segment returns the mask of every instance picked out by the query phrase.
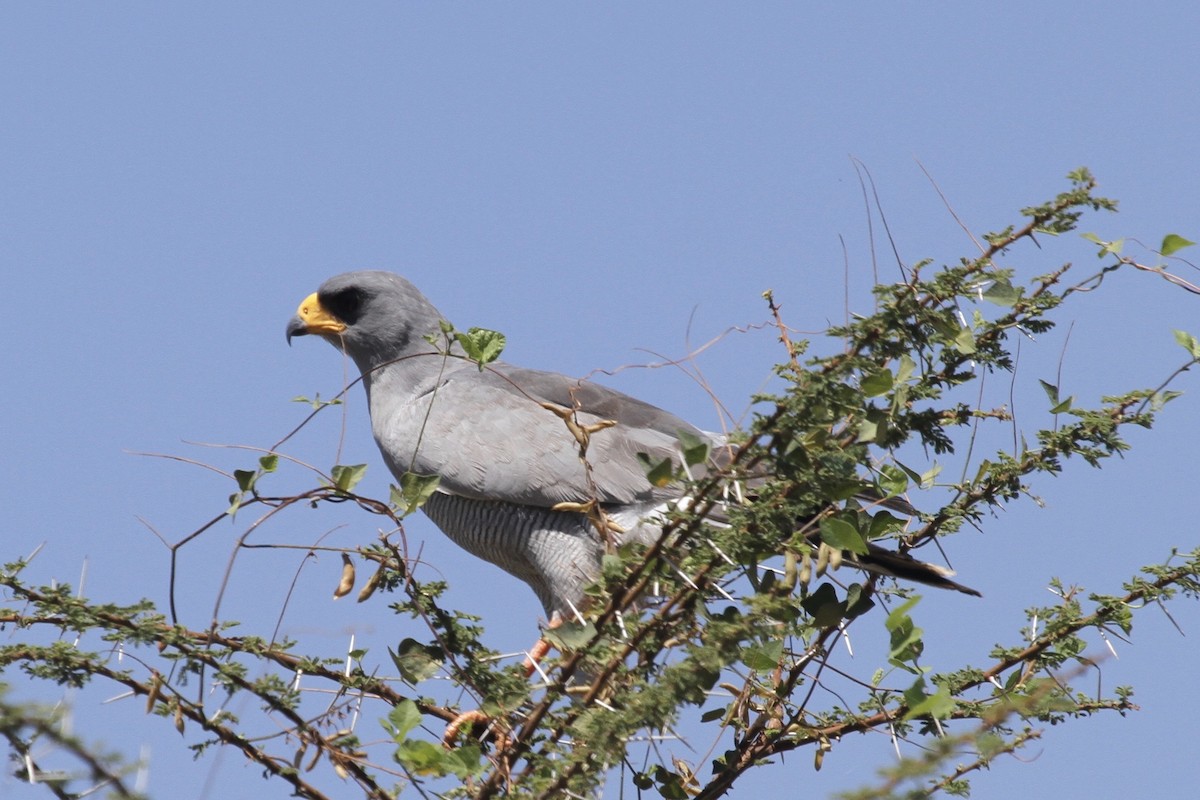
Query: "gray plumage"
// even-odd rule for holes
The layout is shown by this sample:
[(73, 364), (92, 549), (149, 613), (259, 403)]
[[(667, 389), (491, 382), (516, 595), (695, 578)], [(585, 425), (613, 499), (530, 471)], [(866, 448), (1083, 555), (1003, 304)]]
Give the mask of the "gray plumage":
[[(387, 465), (397, 478), (406, 472), (439, 475), (438, 489), (422, 510), (457, 544), (529, 583), (549, 614), (567, 614), (582, 601), (584, 588), (597, 576), (604, 545), (582, 513), (552, 510), (556, 503), (598, 501), (627, 532), (624, 536), (650, 543), (661, 531), (652, 516), (661, 503), (678, 498), (678, 488), (652, 486), (637, 455), (644, 452), (654, 463), (669, 457), (680, 462), (679, 431), (720, 442), (675, 415), (599, 384), (495, 362), (482, 371), (471, 360), (448, 358), (425, 337), (440, 339), (441, 314), (411, 283), (396, 274), (362, 270), (333, 277), (303, 303), (287, 329), (288, 338), (315, 332), (352, 357), (364, 379), (374, 436)], [(859, 559), (861, 567), (975, 594), (946, 578), (947, 570), (872, 546), (872, 553)], [(541, 404), (575, 409), (580, 426), (611, 420), (618, 424), (591, 435), (587, 455), (590, 474), (580, 459), (578, 442), (561, 419)]]

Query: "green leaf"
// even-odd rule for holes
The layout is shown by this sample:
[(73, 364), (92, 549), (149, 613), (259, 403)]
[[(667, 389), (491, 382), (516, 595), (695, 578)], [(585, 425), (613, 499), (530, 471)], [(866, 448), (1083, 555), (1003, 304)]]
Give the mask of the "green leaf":
[(903, 529), (904, 525), (904, 521), (885, 510), (881, 510), (873, 515), (871, 519), (869, 528), (866, 535), (868, 539), (872, 540), (880, 538), (890, 533)]
[(390, 502), (392, 506), (400, 510), (406, 515), (412, 513), (422, 506), (437, 489), (441, 478), (437, 475), (422, 475), (411, 472), (406, 472), (400, 476), (400, 487), (390, 486)]
[(396, 742), (406, 739), (407, 734), (418, 726), (421, 720), (421, 714), (413, 700), (405, 699), (392, 708), (385, 721), (380, 722)]
[(614, 580), (623, 576), (625, 571), (625, 563), (623, 559), (620, 555), (609, 553), (605, 553), (601, 559), (601, 576), (607, 581)]
[(843, 619), (846, 609), (846, 603), (839, 600), (832, 584), (824, 581), (820, 586), (801, 601), (801, 606), (812, 618), (813, 625), (819, 628), (825, 628), (835, 625)]
[(1058, 387), (1043, 380), (1038, 380), (1047, 395), (1052, 405), (1056, 405), (1060, 403), (1059, 396), (1059, 391)]
[(852, 479), (838, 485), (831, 486), (828, 490), (828, 497), (832, 500), (848, 500), (858, 496), (868, 489), (862, 480)]
[(863, 555), (869, 551), (862, 534), (850, 523), (837, 517), (827, 517), (820, 520), (821, 540), (831, 547), (843, 550), (847, 550), (856, 554)]
[(263, 473), (271, 473), (276, 471), (279, 458), (276, 454), (263, 455), (259, 460), (260, 468)]
[(1100, 246), (1097, 257), (1102, 258), (1110, 254), (1119, 254), (1123, 248), (1124, 243), (1124, 239), (1118, 239), (1110, 242), (1105, 240), (1093, 233), (1081, 233), (1081, 237)]
[(926, 694), (926, 686), (924, 678), (920, 677), (909, 689), (904, 692), (905, 702), (910, 707), (904, 717), (905, 720), (928, 716), (938, 719), (943, 719), (947, 717), (954, 711), (956, 704), (947, 687), (943, 685), (932, 695)]
[(1174, 338), (1180, 345), (1184, 347), (1192, 358), (1200, 358), (1200, 343), (1194, 335), (1181, 330), (1173, 330)]
[(857, 442), (861, 443), (874, 441), (878, 432), (878, 424), (868, 419), (865, 419), (860, 422), (858, 430)]
[(765, 671), (773, 670), (781, 662), (783, 655), (783, 643), (780, 639), (751, 645), (743, 650), (742, 657), (743, 663), (752, 670)]
[(246, 492), (251, 490), (256, 480), (259, 473), (257, 471), (245, 470), (234, 470), (234, 476), (240, 491)]
[(566, 622), (543, 631), (543, 637), (552, 644), (563, 650), (574, 650), (583, 647), (595, 637), (597, 632), (595, 626), (591, 623), (581, 624), (577, 622)]
[(881, 370), (863, 378), (861, 382), (861, 388), (866, 397), (875, 397), (883, 395), (892, 389), (894, 384), (894, 378), (892, 372), (886, 368), (881, 369)]
[(655, 776), (658, 783), (658, 791), (663, 800), (688, 800), (689, 796), (688, 792), (684, 787), (684, 779), (676, 773), (671, 771), (660, 765), (656, 767)]
[(906, 352), (900, 356), (899, 363), (895, 378), (895, 383), (899, 384), (906, 383), (914, 373), (916, 365), (912, 358)]
[(912, 481), (919, 485), (921, 482), (921, 476), (915, 471), (896, 459), (895, 463), (908, 477)]
[(318, 393), (315, 397), (311, 399), (305, 396), (297, 396), (292, 398), (292, 402), (302, 403), (310, 406), (315, 410), (319, 410), (324, 407), (343, 403), (341, 399), (336, 399), (329, 401), (322, 401)]
[(889, 662), (915, 672), (915, 668), (907, 666), (906, 662), (914, 661), (923, 652), (922, 629), (916, 627), (908, 612), (919, 600), (919, 597), (915, 597), (890, 612), (884, 624), (890, 635), (890, 647)]
[(331, 470), (331, 476), (333, 480), (333, 486), (340, 491), (349, 492), (357, 485), (367, 470), (367, 464), (357, 465), (335, 465)]
[(900, 467), (890, 464), (886, 464), (880, 467), (879, 485), (888, 497), (895, 497), (905, 492), (908, 488), (909, 478), (905, 470)]
[(863, 589), (862, 585), (855, 583), (848, 587), (845, 603), (846, 607), (845, 618), (848, 621), (860, 616), (868, 611), (875, 606), (874, 601), (868, 596), (863, 594)]
[(1164, 256), (1169, 256), (1182, 249), (1191, 246), (1196, 243), (1176, 234), (1167, 234), (1164, 238), (1159, 252)]
[(531, 691), (532, 684), (528, 682), (523, 682), (516, 687), (488, 697), (481, 703), (480, 710), (490, 716), (506, 716), (510, 714), (527, 700)]
[(695, 466), (706, 462), (710, 452), (710, 442), (690, 431), (682, 429), (676, 432), (680, 442), (685, 464), (689, 466)]
[(962, 328), (954, 338), (953, 342), (956, 350), (965, 355), (970, 355), (976, 352), (975, 338), (972, 330), (968, 328)]
[(1159, 391), (1153, 394), (1150, 400), (1152, 411), (1157, 412), (1162, 410), (1166, 403), (1182, 395), (1182, 392), (1170, 390)]
[(1050, 413), (1055, 414), (1065, 413), (1071, 409), (1074, 399), (1075, 399), (1073, 395), (1067, 398), (1059, 404), (1054, 406), (1050, 409)]
[(455, 339), (462, 347), (469, 359), (477, 363), (481, 371), (485, 365), (498, 359), (506, 344), (506, 338), (501, 332), (475, 327), (471, 327), (466, 333), (458, 332), (454, 334)]
[(638, 452), (636, 456), (652, 485), (659, 488), (664, 487), (673, 482), (677, 477), (672, 459), (667, 458), (655, 463), (646, 452)]
[(1007, 278), (994, 280), (991, 286), (981, 294), (983, 299), (1002, 307), (1012, 307), (1022, 298), (1023, 288), (1013, 286)]
[(903, 691), (903, 695), (905, 702), (910, 708), (919, 704), (924, 701), (927, 696), (926, 687), (926, 682), (923, 676), (917, 678), (909, 688)]
[(388, 647), (389, 655), (405, 681), (414, 685), (433, 676), (441, 669), (443, 662), (442, 652), (439, 648), (422, 643), (410, 637), (403, 639), (395, 653)]
[(930, 488), (933, 484), (933, 482), (943, 469), (943, 467), (935, 462), (932, 467), (922, 474), (920, 478), (919, 486), (924, 489)]
[(395, 752), (394, 756), (395, 760), (407, 769), (417, 775), (436, 776), (443, 776), (449, 771), (445, 763), (447, 751), (440, 747), (428, 741), (416, 739), (409, 739), (400, 743)]
[(483, 767), (481, 762), (482, 752), (480, 746), (472, 743), (463, 745), (445, 753), (443, 760), (443, 765), (448, 772), (460, 778), (467, 778), (481, 774)]
[(919, 601), (920, 597), (913, 597), (891, 611), (885, 621), (885, 628), (890, 632), (907, 623), (911, 624), (908, 613)]
[(1064, 400), (1060, 399), (1059, 387), (1042, 380), (1038, 380), (1050, 400), (1051, 404), (1050, 412), (1054, 414), (1064, 413), (1070, 410), (1074, 400), (1074, 396), (1070, 396)]

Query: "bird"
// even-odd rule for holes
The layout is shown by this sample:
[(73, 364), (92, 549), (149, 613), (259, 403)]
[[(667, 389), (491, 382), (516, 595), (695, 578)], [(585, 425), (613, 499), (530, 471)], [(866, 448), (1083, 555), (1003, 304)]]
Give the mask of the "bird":
[[(606, 386), (556, 373), (520, 367), (496, 360), (484, 365), (466, 357), (444, 316), (408, 279), (388, 271), (352, 271), (329, 278), (302, 301), (286, 328), (287, 341), (302, 335), (320, 336), (349, 357), (359, 369), (367, 395), (372, 432), (385, 464), (398, 481), (406, 474), (437, 476), (436, 488), (420, 508), (453, 542), (529, 584), (550, 620), (577, 618), (588, 588), (598, 577), (608, 541), (588, 509), (602, 508), (615, 542), (654, 543), (663, 533), (664, 509), (685, 500), (683, 483), (649, 480), (646, 465), (681, 460), (682, 442), (700, 440), (719, 450), (728, 447), (724, 436), (706, 432), (670, 412)], [(974, 595), (980, 592), (951, 580), (952, 571), (870, 543), (869, 552), (846, 560), (869, 571)]]

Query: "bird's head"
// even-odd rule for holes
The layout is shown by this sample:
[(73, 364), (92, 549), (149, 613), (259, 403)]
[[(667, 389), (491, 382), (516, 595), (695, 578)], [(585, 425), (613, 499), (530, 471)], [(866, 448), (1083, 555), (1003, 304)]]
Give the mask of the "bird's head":
[(380, 271), (360, 271), (342, 274), (329, 279), (300, 303), (296, 314), (287, 324), (286, 333), (289, 344), (294, 336), (318, 335), (351, 356), (364, 374), (385, 364), (410, 355), (435, 351), (424, 337), (439, 331), (440, 313), (410, 282), (396, 274)]

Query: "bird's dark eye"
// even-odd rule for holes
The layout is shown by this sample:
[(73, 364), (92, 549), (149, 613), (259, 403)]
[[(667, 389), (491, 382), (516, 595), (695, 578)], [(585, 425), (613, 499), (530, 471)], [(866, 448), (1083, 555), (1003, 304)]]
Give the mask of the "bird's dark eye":
[(361, 314), (364, 296), (362, 290), (356, 287), (347, 287), (327, 294), (322, 294), (319, 298), (322, 305), (330, 312), (347, 325), (353, 325)]

